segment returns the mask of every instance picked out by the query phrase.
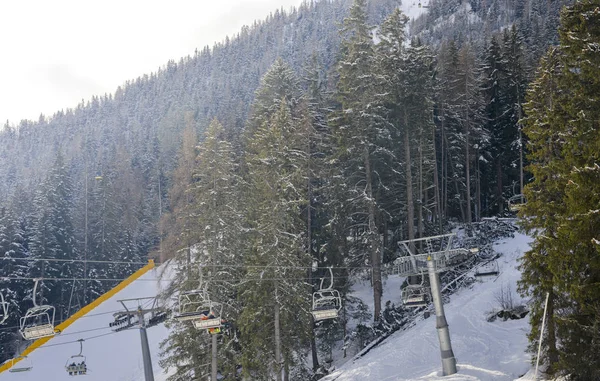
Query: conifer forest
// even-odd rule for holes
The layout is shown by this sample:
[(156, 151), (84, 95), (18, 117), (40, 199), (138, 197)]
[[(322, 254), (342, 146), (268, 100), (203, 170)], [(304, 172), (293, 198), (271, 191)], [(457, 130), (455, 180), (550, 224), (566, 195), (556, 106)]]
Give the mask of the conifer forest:
[[(456, 226), (473, 226), (486, 217), (516, 217), (508, 207), (517, 195), (522, 203), (517, 225), (535, 239), (520, 261), (519, 293), (530, 301), (530, 350), (535, 360), (547, 295), (546, 329), (540, 359), (549, 376), (570, 375), (572, 380), (600, 380), (600, 0), (430, 0), (424, 16), (411, 20), (399, 9), (399, 0), (307, 0), (297, 8), (276, 10), (226, 39), (123, 84), (111, 94), (98, 95), (52, 115), (0, 125), (0, 292), (14, 312), (0, 329), (0, 363), (13, 357), (25, 345), (15, 327), (32, 303), (35, 278), (44, 278), (36, 293), (37, 302), (55, 305), (57, 321), (61, 322), (143, 266), (149, 258), (176, 263), (169, 288), (162, 298), (167, 304), (180, 293), (201, 288), (222, 304), (226, 323), (219, 338), (219, 373), (223, 380), (316, 380), (325, 375), (332, 351), (350, 356), (377, 338), (399, 329), (408, 310), (381, 300), (387, 267), (401, 254), (398, 242), (446, 233)], [(199, 379), (211, 359), (211, 342), (215, 337), (182, 322), (167, 320), (171, 335), (161, 345), (161, 366), (172, 369), (171, 381)], [(339, 320), (315, 323), (311, 312), (312, 296), (322, 279), (331, 280), (343, 299)], [(373, 311), (348, 295), (355, 279), (370, 280)], [(347, 326), (350, 318), (361, 323)]]

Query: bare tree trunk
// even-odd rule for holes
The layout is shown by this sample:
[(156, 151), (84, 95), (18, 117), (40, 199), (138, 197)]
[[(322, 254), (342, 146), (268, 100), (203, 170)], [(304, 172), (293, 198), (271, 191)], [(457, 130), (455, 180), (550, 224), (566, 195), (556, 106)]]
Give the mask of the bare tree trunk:
[(500, 157), (497, 158), (496, 171), (497, 182), (496, 191), (496, 197), (498, 204), (498, 214), (502, 214), (504, 210), (503, 185), (502, 178), (502, 167)]
[(375, 214), (375, 204), (372, 187), (372, 173), (370, 157), (368, 146), (365, 145), (363, 153), (366, 173), (366, 191), (368, 199), (368, 230), (369, 242), (371, 246), (372, 275), (374, 302), (374, 321), (378, 321), (380, 316), (381, 308), (382, 284), (380, 245), (380, 239), (378, 230), (376, 225)]
[[(413, 185), (412, 176), (410, 142), (408, 130), (408, 117), (405, 109), (404, 116), (404, 145), (406, 169), (407, 206), (407, 226), (408, 240), (413, 241), (415, 238), (414, 215), (415, 214), (414, 207)], [(409, 279), (409, 284), (413, 284), (418, 281), (418, 277), (412, 275)], [(414, 253), (415, 251), (415, 245), (411, 242), (409, 245), (410, 250)]]
[(471, 224), (472, 220), (471, 199), (471, 194), (470, 173), (471, 175), (470, 166), (470, 151), (469, 147), (470, 143), (470, 125), (468, 108), (466, 113), (465, 130), (465, 134), (466, 138), (465, 145), (465, 159), (466, 195), (466, 222)]
[(481, 219), (481, 177), (479, 159), (479, 149), (477, 149), (476, 152), (476, 204), (476, 208), (475, 215), (476, 221), (480, 221)]
[[(282, 370), (281, 347), (280, 319), (280, 309), (277, 301), (275, 303), (274, 319), (275, 333), (275, 365), (276, 381), (282, 381)], [(277, 300), (277, 287), (276, 285), (275, 294)]]
[(411, 160), (410, 141), (408, 131), (408, 118), (405, 110), (404, 117), (404, 125), (405, 129), (404, 136), (404, 149), (405, 153), (406, 173), (407, 202), (407, 226), (408, 240), (415, 240), (414, 221), (414, 207), (413, 188), (412, 179)]
[(433, 152), (434, 168), (434, 189), (435, 211), (435, 216), (436, 220), (439, 224), (440, 232), (442, 231), (442, 209), (440, 197), (440, 190), (439, 176), (437, 156), (436, 137), (436, 128), (434, 123), (432, 131)]
[(559, 360), (557, 346), (556, 329), (554, 315), (556, 297), (553, 291), (550, 291), (550, 296), (548, 301), (547, 312), (547, 336), (546, 340), (548, 357), (548, 361), (550, 370), (552, 370)]
[(441, 162), (442, 178), (441, 176), (442, 184), (442, 206), (441, 210), (445, 218), (448, 214), (448, 176), (447, 151), (447, 145), (445, 129), (444, 102), (442, 104), (442, 114), (441, 137)]
[(426, 196), (424, 192), (423, 181), (424, 174), (423, 171), (423, 139), (422, 134), (420, 134), (419, 143), (419, 189), (419, 198), (420, 200), (418, 204), (418, 232), (419, 238), (423, 237), (424, 233), (424, 226), (423, 205), (426, 199)]
[[(311, 148), (312, 136), (312, 130), (310, 124), (307, 124), (307, 135), (308, 135), (306, 148), (307, 158), (307, 250), (312, 262), (313, 255), (312, 242), (312, 162), (312, 152)], [(311, 351), (313, 367), (313, 371), (315, 371), (319, 368), (319, 364), (314, 331), (314, 320), (312, 314), (310, 317), (311, 330), (310, 337)], [(312, 287), (312, 270), (308, 268), (309, 283)]]

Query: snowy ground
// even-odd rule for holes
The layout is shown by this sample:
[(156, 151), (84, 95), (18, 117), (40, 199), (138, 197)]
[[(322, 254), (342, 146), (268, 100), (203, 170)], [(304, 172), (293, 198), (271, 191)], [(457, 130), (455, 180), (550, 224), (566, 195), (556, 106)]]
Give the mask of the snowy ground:
[[(348, 362), (324, 380), (332, 381), (369, 380), (442, 380), (446, 381), (497, 380), (515, 380), (527, 373), (530, 369), (530, 357), (525, 352), (527, 344), (526, 334), (529, 330), (528, 319), (509, 321), (496, 320), (492, 323), (486, 321), (487, 313), (499, 305), (495, 298), (503, 288), (512, 290), (514, 299), (519, 299), (516, 293), (516, 282), (521, 277), (517, 267), (517, 260), (528, 247), (529, 237), (516, 233), (514, 239), (509, 238), (497, 243), (494, 249), (504, 254), (499, 260), (501, 274), (496, 278), (490, 278), (476, 282), (472, 288), (461, 290), (452, 296), (450, 302), (445, 307), (454, 353), (457, 360), (458, 374), (442, 378), (439, 344), (435, 327), (435, 318), (422, 319), (410, 330), (396, 333), (361, 358)], [(388, 288), (388, 295), (392, 294), (393, 289)], [(521, 380), (530, 379), (524, 376)]]
[[(109, 327), (109, 323), (114, 320), (112, 314), (123, 309), (122, 305), (116, 300), (141, 297), (155, 296), (159, 290), (158, 277), (162, 268), (157, 268), (150, 271), (85, 316), (75, 322), (63, 332), (36, 350), (26, 360), (16, 363), (16, 367), (24, 366), (28, 361), (34, 367), (30, 372), (12, 373), (6, 371), (0, 374), (0, 381), (73, 380), (64, 369), (71, 356), (79, 354), (78, 339), (85, 339), (83, 350), (89, 370), (86, 381), (144, 381), (143, 364), (139, 328), (113, 333)], [(167, 377), (158, 365), (159, 343), (168, 336), (168, 331), (163, 324), (147, 329), (149, 344), (151, 351), (155, 381), (164, 381)], [(77, 362), (81, 361), (78, 357)]]
[[(402, 0), (401, 9), (404, 14), (408, 16), (410, 20), (413, 20), (425, 13), (429, 4), (429, 0)], [(418, 5), (421, 4), (421, 7)]]

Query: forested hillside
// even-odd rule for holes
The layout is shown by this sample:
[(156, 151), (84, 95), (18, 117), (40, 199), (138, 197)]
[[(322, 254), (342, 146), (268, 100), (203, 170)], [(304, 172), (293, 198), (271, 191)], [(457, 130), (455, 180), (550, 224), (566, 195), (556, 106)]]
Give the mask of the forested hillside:
[[(398, 241), (447, 231), (449, 221), (474, 222), (485, 216), (508, 215), (507, 199), (520, 194), (531, 176), (523, 170), (529, 161), (519, 120), (527, 120), (526, 95), (541, 56), (557, 41), (558, 10), (569, 1), (551, 0), (430, 0), (423, 18), (406, 19), (395, 0), (309, 1), (290, 11), (278, 10), (232, 37), (122, 85), (114, 94), (103, 95), (38, 120), (5, 125), (0, 138), (0, 253), (3, 258), (1, 291), (20, 314), (29, 306), (34, 277), (53, 278), (44, 282), (43, 299), (57, 307), (57, 319), (64, 319), (142, 264), (148, 256), (181, 262), (173, 291), (198, 288), (198, 270), (214, 298), (227, 305), (227, 319), (234, 322), (219, 348), (228, 365), (219, 372), (233, 380), (241, 365), (245, 375), (262, 380), (277, 372), (293, 379), (308, 379), (319, 370), (319, 356), (337, 342), (359, 336), (365, 341), (391, 328), (385, 319), (395, 307), (381, 300), (384, 266), (398, 256)], [(313, 331), (309, 311), (311, 291), (331, 265), (337, 289), (345, 295), (355, 277), (369, 277), (373, 286), (374, 311), (344, 299), (348, 315), (370, 315), (372, 321), (348, 332), (345, 323), (321, 325)], [(184, 324), (174, 323), (172, 336), (164, 344), (164, 364), (177, 369), (173, 380), (199, 374), (210, 357), (209, 337)], [(16, 349), (14, 329), (0, 330), (1, 359), (10, 358)], [(17, 325), (17, 315), (11, 315), (8, 326)]]

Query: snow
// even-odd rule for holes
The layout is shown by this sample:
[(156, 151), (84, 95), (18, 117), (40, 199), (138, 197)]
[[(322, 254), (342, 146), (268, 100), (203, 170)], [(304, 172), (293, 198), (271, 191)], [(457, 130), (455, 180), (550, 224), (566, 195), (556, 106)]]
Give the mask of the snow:
[[(519, 380), (526, 380), (532, 377), (530, 370), (530, 356), (525, 352), (527, 345), (526, 335), (529, 330), (528, 319), (502, 321), (500, 318), (490, 323), (486, 318), (488, 313), (499, 305), (495, 297), (503, 290), (512, 290), (513, 298), (519, 299), (516, 293), (516, 283), (520, 277), (517, 260), (528, 248), (531, 238), (515, 232), (515, 237), (498, 242), (495, 246), (496, 250), (504, 255), (499, 259), (500, 275), (496, 278), (478, 280), (471, 288), (458, 291), (444, 307), (449, 326), (453, 349), (457, 362), (458, 373), (452, 376), (442, 377), (439, 344), (435, 327), (435, 317), (419, 320), (413, 328), (405, 331), (399, 331), (363, 356), (345, 364), (323, 380), (329, 381), (374, 380), (424, 380), (465, 381), (470, 380), (491, 381), (514, 380), (528, 374)], [(394, 289), (387, 287), (386, 295), (390, 295), (394, 290), (399, 295), (396, 282), (388, 282), (388, 286), (393, 285)]]
[[(75, 322), (64, 331), (30, 354), (28, 358), (33, 366), (31, 372), (11, 373), (7, 371), (0, 373), (0, 381), (24, 380), (41, 380), (46, 379), (56, 381), (73, 379), (64, 368), (70, 357), (79, 353), (78, 339), (85, 339), (83, 346), (83, 355), (87, 356), (88, 374), (83, 378), (87, 381), (144, 381), (143, 363), (139, 328), (113, 333), (108, 324), (113, 320), (113, 313), (124, 309), (117, 300), (132, 298), (155, 296), (160, 290), (158, 279), (165, 265), (148, 272), (121, 291)], [(164, 381), (168, 377), (159, 366), (159, 343), (168, 336), (168, 329), (163, 324), (146, 329), (152, 358), (155, 381)], [(24, 365), (24, 362), (18, 362), (15, 367)]]
[[(429, 5), (429, 0), (403, 0), (400, 8), (405, 15), (411, 20), (417, 19), (418, 17), (422, 15), (426, 12)], [(419, 2), (422, 5), (419, 8)]]
[[(395, 305), (400, 305), (402, 301), (400, 292), (400, 288), (405, 279), (404, 277), (400, 277), (396, 275), (389, 275), (383, 282), (382, 308), (388, 300)], [(369, 313), (373, 314), (374, 309), (373, 290), (369, 280), (358, 280), (352, 287), (350, 294), (352, 296), (362, 300), (362, 301), (368, 308)], [(351, 320), (349, 323), (349, 328), (353, 328), (357, 322)]]

